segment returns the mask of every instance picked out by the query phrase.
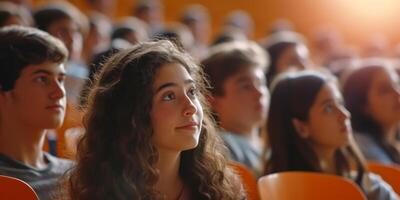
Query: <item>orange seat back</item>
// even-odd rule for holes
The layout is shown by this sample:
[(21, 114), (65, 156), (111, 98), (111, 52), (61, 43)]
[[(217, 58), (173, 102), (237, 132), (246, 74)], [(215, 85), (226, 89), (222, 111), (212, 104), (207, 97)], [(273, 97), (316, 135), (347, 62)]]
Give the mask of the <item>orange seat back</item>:
[(39, 199), (35, 192), (28, 184), (23, 181), (19, 179), (7, 176), (0, 175), (0, 199), (9, 200), (37, 200)]
[(323, 174), (324, 173), (302, 172), (282, 172), (280, 173), (276, 173), (264, 176), (259, 179), (258, 183), (260, 194), (262, 200), (323, 200), (366, 200), (366, 198), (359, 187), (351, 181), (339, 176)]
[(257, 179), (247, 167), (239, 163), (235, 162), (230, 162), (229, 165), (240, 178), (241, 180), (246, 193), (247, 197), (248, 200), (260, 200), (259, 192), (258, 190), (257, 183)]
[(387, 183), (391, 185), (394, 190), (397, 194), (400, 194), (400, 167), (397, 165), (388, 165), (374, 162), (369, 162), (368, 165), (369, 172), (370, 171), (381, 176)]

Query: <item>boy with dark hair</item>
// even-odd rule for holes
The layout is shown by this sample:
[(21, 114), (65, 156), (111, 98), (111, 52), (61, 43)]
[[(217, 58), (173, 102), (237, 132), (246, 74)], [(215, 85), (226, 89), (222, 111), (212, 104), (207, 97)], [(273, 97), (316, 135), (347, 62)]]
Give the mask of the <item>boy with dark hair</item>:
[(66, 63), (67, 79), (65, 85), (67, 92), (67, 96), (68, 102), (73, 108), (77, 108), (79, 104), (80, 94), (84, 84), (88, 76), (89, 72), (88, 68), (82, 58), (82, 53), (84, 33), (85, 33), (88, 27), (87, 19), (76, 7), (66, 2), (63, 1), (59, 2), (54, 2), (44, 5), (34, 12), (33, 17), (37, 28), (47, 32), (51, 35), (61, 40), (67, 48), (69, 52), (68, 62)]
[(42, 150), (45, 139), (46, 130), (58, 128), (63, 122), (65, 111), (66, 101), (64, 85), (65, 73), (64, 64), (68, 56), (67, 49), (61, 41), (38, 29), (18, 26), (0, 28), (0, 82), (0, 175), (12, 176), (23, 180), (33, 187), (41, 200), (50, 199), (52, 191), (56, 188), (58, 179), (68, 169), (72, 166), (72, 162), (54, 157)]
[(222, 137), (230, 152), (232, 159), (245, 165), (257, 176), (261, 175), (262, 169), (262, 161), (261, 157), (264, 144), (261, 138), (260, 129), (265, 123), (267, 111), (269, 95), (264, 74), (265, 69), (269, 60), (265, 51), (254, 42), (246, 41), (241, 42), (231, 42), (225, 43), (215, 46), (210, 49), (210, 53), (202, 63), (205, 73), (209, 79), (211, 86), (210, 91), (211, 95), (209, 99), (221, 130)]

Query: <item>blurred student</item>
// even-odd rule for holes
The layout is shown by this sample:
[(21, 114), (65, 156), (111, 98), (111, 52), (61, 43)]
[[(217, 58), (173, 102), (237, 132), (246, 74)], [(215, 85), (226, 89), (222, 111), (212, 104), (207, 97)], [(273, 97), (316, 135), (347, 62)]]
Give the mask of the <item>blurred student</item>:
[(400, 164), (400, 132), (399, 128), (400, 118), (400, 78), (391, 64), (380, 59), (369, 59), (362, 62), (360, 67), (352, 70), (345, 79), (343, 86), (344, 99), (347, 107), (352, 115), (351, 121), (355, 132), (355, 138), (367, 159), (389, 164)]
[(242, 163), (252, 170), (256, 176), (260, 175), (262, 170), (262, 163), (261, 158), (264, 145), (263, 141), (261, 137), (260, 129), (265, 122), (268, 105), (269, 92), (266, 86), (265, 74), (265, 68), (269, 61), (267, 55), (263, 49), (255, 43), (247, 41), (241, 42), (230, 42), (221, 44), (214, 47), (210, 50), (210, 54), (202, 61), (202, 65), (207, 76), (210, 82), (210, 97), (208, 98), (212, 106), (216, 119), (219, 123), (220, 131), (225, 143), (230, 151), (231, 159), (238, 162)]
[(267, 129), (269, 142), (271, 147), (271, 156), (267, 163), (265, 170), (265, 174), (288, 171), (307, 171), (333, 174), (348, 178), (358, 184), (369, 200), (394, 200), (399, 198), (392, 188), (378, 176), (369, 172), (366, 167), (365, 161), (353, 138), (349, 112), (345, 108), (342, 96), (335, 82), (332, 78), (316, 72), (304, 71), (306, 72), (294, 72), (280, 76), (272, 83), (270, 111), (268, 115)]

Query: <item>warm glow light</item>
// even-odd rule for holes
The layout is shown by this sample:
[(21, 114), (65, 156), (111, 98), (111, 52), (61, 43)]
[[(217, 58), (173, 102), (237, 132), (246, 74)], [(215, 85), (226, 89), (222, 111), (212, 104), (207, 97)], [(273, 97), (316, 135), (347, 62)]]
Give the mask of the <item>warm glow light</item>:
[(400, 0), (336, 0), (334, 1), (330, 1), (333, 5), (331, 6), (336, 7), (337, 13), (343, 15), (340, 17), (345, 18), (355, 24), (360, 23), (370, 26), (378, 25), (381, 23), (391, 23), (398, 20), (398, 16), (400, 7)]

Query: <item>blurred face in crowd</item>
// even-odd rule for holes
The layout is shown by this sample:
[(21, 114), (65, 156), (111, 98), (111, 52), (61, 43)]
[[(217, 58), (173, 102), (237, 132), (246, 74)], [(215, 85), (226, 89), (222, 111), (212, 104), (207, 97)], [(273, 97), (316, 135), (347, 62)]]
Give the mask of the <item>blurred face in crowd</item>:
[(326, 83), (318, 93), (316, 98), (309, 112), (308, 119), (306, 122), (300, 122), (299, 120), (295, 120), (295, 125), (300, 135), (310, 141), (311, 145), (316, 152), (327, 151), (334, 151), (348, 143), (348, 137), (351, 132), (350, 114), (344, 106), (342, 97), (337, 87), (332, 83)]
[(400, 81), (397, 73), (393, 69), (389, 68), (384, 68), (374, 75), (370, 88), (368, 92), (367, 100), (367, 104), (365, 110), (371, 117), (384, 127), (390, 127), (396, 124), (400, 121)]
[(81, 55), (82, 48), (83, 42), (83, 38), (81, 32), (80, 33), (78, 24), (71, 19), (69, 18), (65, 18), (63, 19), (58, 21), (50, 25), (49, 29), (48, 27), (48, 32), (52, 35), (58, 38), (62, 41), (63, 41), (67, 48), (69, 52), (71, 60), (72, 59), (79, 59)]
[(310, 66), (309, 59), (309, 54), (308, 50), (306, 46), (301, 44), (296, 44), (298, 45), (293, 45), (288, 47), (282, 54), (277, 63), (277, 72), (278, 74), (286, 71), (292, 71), (303, 70)]
[[(218, 117), (221, 122), (221, 126), (229, 131), (242, 131), (249, 130), (262, 124), (265, 120), (267, 112), (269, 95), (263, 70), (261, 68), (253, 67), (246, 67), (225, 80), (223, 87), (224, 92), (222, 96), (213, 96), (213, 108), (218, 113)], [(229, 130), (230, 127), (237, 127), (237, 130)]]

